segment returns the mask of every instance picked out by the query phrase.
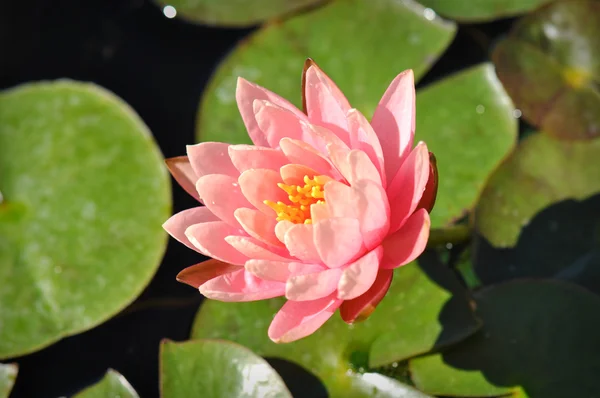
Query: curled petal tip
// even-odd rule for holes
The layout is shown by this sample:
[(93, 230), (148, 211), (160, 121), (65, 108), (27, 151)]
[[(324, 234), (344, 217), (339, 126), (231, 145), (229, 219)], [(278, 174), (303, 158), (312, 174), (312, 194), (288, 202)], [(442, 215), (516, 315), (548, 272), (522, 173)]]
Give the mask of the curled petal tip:
[(438, 185), (438, 177), (437, 162), (435, 156), (432, 152), (429, 152), (430, 167), (430, 171), (427, 183), (422, 197), (416, 209), (424, 208), (427, 212), (431, 212), (435, 204), (437, 195)]

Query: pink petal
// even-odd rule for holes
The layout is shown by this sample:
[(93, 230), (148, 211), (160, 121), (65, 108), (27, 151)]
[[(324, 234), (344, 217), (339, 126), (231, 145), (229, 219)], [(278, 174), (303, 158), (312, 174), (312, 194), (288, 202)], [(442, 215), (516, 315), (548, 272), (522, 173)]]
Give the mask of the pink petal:
[(210, 280), (199, 287), (199, 291), (207, 298), (223, 301), (234, 302), (241, 302), (261, 300), (282, 296), (285, 291), (285, 284), (280, 282), (266, 281), (256, 277), (243, 268), (238, 271), (220, 276)]
[(387, 182), (385, 175), (385, 167), (383, 151), (381, 145), (377, 136), (371, 125), (362, 113), (354, 108), (348, 111), (347, 116), (351, 142), (351, 148), (361, 150), (367, 154), (380, 173), (385, 187)]
[(286, 220), (283, 220), (278, 222), (275, 228), (275, 233), (278, 239), (281, 243), (285, 243), (285, 235), (289, 229), (293, 227), (295, 224), (291, 222)]
[(205, 206), (209, 208), (211, 212), (224, 221), (237, 228), (241, 227), (234, 215), (235, 210), (241, 207), (247, 208), (252, 206), (246, 199), (241, 190), (237, 181), (234, 177), (218, 174), (210, 174), (202, 177), (197, 181), (197, 190), (199, 194), (203, 199)]
[(353, 263), (347, 268), (343, 272), (338, 285), (338, 298), (345, 300), (351, 300), (367, 292), (369, 288), (373, 285), (378, 273), (379, 265), (383, 252), (380, 245)]
[(190, 163), (194, 171), (199, 178), (205, 175), (214, 174), (221, 174), (235, 177), (239, 177), (239, 172), (234, 166), (228, 154), (228, 150), (229, 144), (217, 142), (204, 142), (199, 144), (187, 146), (187, 152)]
[(290, 162), (280, 150), (265, 147), (261, 147), (250, 145), (231, 145), (229, 148), (229, 156), (233, 164), (240, 173), (250, 169), (265, 169), (278, 170), (284, 165)]
[(424, 251), (429, 237), (430, 227), (430, 220), (428, 212), (424, 209), (419, 209), (412, 215), (408, 219), (399, 230), (385, 239), (382, 244), (384, 252), (381, 264), (381, 268), (389, 269), (396, 268), (409, 263), (418, 257)]
[(237, 271), (242, 268), (240, 266), (229, 264), (214, 259), (210, 259), (203, 262), (186, 268), (177, 275), (177, 281), (187, 284), (197, 289), (201, 285), (212, 279), (222, 275)]
[(190, 226), (185, 232), (185, 234), (189, 240), (196, 248), (200, 252), (205, 255), (230, 264), (239, 265), (244, 265), (248, 257), (235, 250), (225, 241), (225, 237), (234, 234), (242, 232), (222, 221), (216, 221), (214, 222), (207, 222)]
[(295, 301), (307, 301), (316, 300), (327, 296), (336, 291), (342, 272), (338, 267), (337, 269), (329, 269), (319, 272), (295, 276), (290, 277), (287, 281), (286, 286), (286, 298)]
[(324, 264), (331, 268), (336, 268), (346, 264), (354, 260), (365, 250), (358, 220), (350, 218), (329, 218), (314, 225), (314, 239), (317, 250)]
[(233, 235), (225, 237), (225, 241), (238, 251), (247, 257), (253, 259), (259, 259), (275, 261), (290, 261), (290, 259), (282, 256), (265, 247), (261, 246), (260, 242), (252, 238)]
[(315, 150), (313, 147), (302, 141), (289, 139), (290, 138), (283, 138), (280, 143), (280, 147), (287, 157), (292, 163), (297, 163), (305, 165), (315, 170), (319, 174), (331, 176), (335, 175), (333, 167), (329, 161)]
[(182, 156), (165, 159), (167, 167), (173, 177), (182, 188), (189, 194), (196, 199), (200, 201), (200, 197), (197, 193), (195, 184), (198, 178), (193, 170), (188, 157), (186, 156)]
[(253, 105), (256, 120), (260, 128), (265, 135), (269, 144), (273, 148), (278, 148), (280, 144), (281, 139), (288, 138), (305, 142), (312, 146), (317, 141), (307, 132), (306, 123), (306, 117), (299, 118), (295, 113), (280, 107), (268, 101), (256, 100)]
[(305, 91), (306, 109), (310, 122), (314, 124), (323, 126), (329, 129), (345, 142), (350, 145), (346, 115), (347, 111), (351, 108), (349, 103), (341, 91), (329, 77), (315, 65), (311, 65), (305, 72)]
[(284, 240), (286, 247), (291, 255), (305, 262), (320, 262), (321, 260), (314, 243), (313, 234), (314, 225), (308, 224), (295, 224), (286, 231), (284, 238)]
[(390, 231), (395, 232), (416, 209), (421, 199), (427, 183), (430, 174), (429, 153), (426, 144), (421, 141), (410, 154), (399, 170), (397, 174), (389, 185), (387, 190), (391, 211)]
[(246, 262), (245, 269), (259, 278), (271, 281), (276, 281), (285, 283), (292, 273), (289, 269), (289, 264), (292, 263), (278, 261), (251, 259)]
[(270, 339), (277, 343), (285, 343), (297, 340), (312, 334), (330, 318), (340, 305), (342, 300), (337, 299), (333, 294), (327, 297), (308, 302), (303, 302), (287, 301), (276, 315), (273, 320), (268, 330), (268, 335)]
[(196, 207), (184, 210), (172, 216), (163, 224), (163, 228), (174, 238), (190, 248), (197, 251), (196, 247), (191, 243), (185, 234), (185, 232), (191, 225), (215, 221), (220, 221), (220, 219), (216, 216), (206, 207)]
[(253, 104), (255, 100), (267, 100), (276, 105), (292, 112), (300, 118), (307, 119), (305, 115), (293, 105), (286, 100), (271, 91), (249, 82), (242, 78), (238, 78), (236, 92), (236, 99), (239, 110), (250, 137), (255, 145), (260, 146), (269, 146), (269, 142), (264, 134), (260, 129), (255, 118)]
[(351, 150), (347, 156), (347, 161), (349, 166), (350, 174), (346, 178), (349, 183), (353, 185), (360, 180), (370, 180), (379, 184), (382, 184), (381, 175), (366, 153), (359, 150)]
[(310, 264), (294, 262), (286, 262), (265, 260), (251, 259), (246, 262), (245, 267), (247, 271), (262, 279), (274, 281), (286, 282), (288, 278), (293, 276), (309, 274), (323, 271), (327, 269), (325, 266), (317, 264)]
[(411, 69), (403, 72), (393, 80), (380, 101), (372, 119), (371, 124), (379, 139), (384, 154), (385, 168), (388, 184), (391, 180), (407, 156), (413, 144), (415, 125), (415, 97), (414, 76)]
[(263, 169), (253, 169), (243, 172), (238, 180), (242, 191), (248, 201), (258, 209), (267, 215), (274, 217), (276, 216), (275, 211), (264, 203), (265, 199), (275, 202), (281, 201), (287, 204), (288, 200), (288, 194), (276, 185), (282, 181), (279, 173), (273, 170)]
[(329, 209), (326, 203), (315, 203), (317, 204), (312, 204), (310, 208), (311, 214), (311, 219), (313, 223), (314, 224), (315, 224), (323, 220), (330, 218), (331, 216)]
[(297, 164), (289, 164), (284, 166), (280, 170), (280, 174), (284, 183), (290, 185), (304, 185), (304, 177), (307, 176), (311, 178), (319, 174), (314, 170), (306, 166)]
[(386, 194), (381, 185), (369, 180), (359, 180), (353, 187), (349, 187), (342, 183), (335, 181), (328, 182), (325, 186), (325, 200), (332, 217), (353, 218), (359, 221), (361, 232), (365, 246), (369, 250), (379, 245), (382, 240), (389, 230), (389, 218), (390, 210)]
[(359, 322), (369, 317), (379, 303), (384, 297), (390, 287), (393, 275), (393, 270), (380, 270), (375, 281), (369, 290), (362, 295), (352, 300), (344, 301), (340, 308), (340, 314), (343, 320), (347, 323)]
[(279, 247), (283, 245), (278, 239), (275, 233), (275, 229), (277, 222), (274, 217), (265, 215), (265, 214), (257, 210), (245, 208), (239, 208), (235, 210), (234, 215), (237, 220), (245, 231), (252, 237), (262, 242)]

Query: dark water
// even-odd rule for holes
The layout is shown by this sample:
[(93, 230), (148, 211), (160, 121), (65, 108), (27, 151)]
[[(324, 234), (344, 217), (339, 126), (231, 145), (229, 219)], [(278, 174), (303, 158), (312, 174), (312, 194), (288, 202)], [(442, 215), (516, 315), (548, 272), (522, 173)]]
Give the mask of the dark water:
[[(253, 29), (221, 29), (197, 26), (166, 18), (159, 7), (146, 0), (28, 0), (0, 0), (0, 88), (7, 88), (25, 82), (66, 77), (86, 81), (92, 81), (114, 92), (132, 106), (149, 126), (166, 157), (182, 155), (185, 145), (193, 142), (196, 111), (201, 94), (213, 70), (230, 49)], [(201, 300), (195, 290), (175, 281), (175, 276), (182, 267), (197, 262), (200, 258), (182, 245), (171, 243), (156, 277), (140, 298), (120, 315), (93, 330), (63, 340), (37, 353), (16, 359), (21, 369), (11, 398), (68, 396), (100, 378), (108, 368), (113, 368), (124, 374), (141, 396), (147, 398), (158, 396), (158, 346), (161, 339), (185, 340), (188, 336), (192, 320)], [(505, 33), (511, 24), (510, 19), (489, 24), (461, 26), (453, 44), (420, 84), (426, 84), (452, 72), (488, 59), (488, 52), (496, 37)], [(296, 397), (307, 396), (301, 378), (294, 377), (293, 369), (281, 362), (275, 362)], [(174, 187), (174, 209), (178, 211), (193, 206), (195, 202), (179, 188)]]

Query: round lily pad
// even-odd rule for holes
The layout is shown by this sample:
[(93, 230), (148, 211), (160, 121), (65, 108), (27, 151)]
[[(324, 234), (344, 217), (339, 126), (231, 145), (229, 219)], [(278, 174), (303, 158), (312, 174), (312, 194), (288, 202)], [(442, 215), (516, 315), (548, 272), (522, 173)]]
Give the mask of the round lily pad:
[(246, 303), (226, 303), (215, 301), (206, 301), (202, 306), (194, 322), (191, 338), (221, 338), (235, 341), (248, 347), (261, 356), (282, 358), (300, 365), (321, 379), (331, 396), (358, 397), (379, 397), (386, 398), (396, 396), (372, 383), (372, 376), (366, 377), (363, 373), (373, 368), (387, 365), (455, 343), (466, 338), (478, 329), (480, 323), (474, 316), (466, 293), (449, 269), (438, 261), (432, 253), (427, 253), (420, 258), (421, 265), (412, 263), (396, 270), (392, 284), (386, 296), (371, 316), (363, 322), (352, 325), (345, 324), (337, 314), (312, 335), (293, 343), (275, 344), (267, 338), (267, 329), (272, 317), (284, 301), (280, 299)]
[(160, 385), (162, 398), (198, 397), (213, 398), (233, 397), (240, 398), (292, 398), (284, 382), (273, 368), (264, 360), (246, 348), (232, 342), (212, 340), (200, 340), (181, 343), (162, 341), (160, 349)]
[(553, 0), (419, 0), (420, 3), (431, 8), (441, 15), (460, 21), (471, 22), (480, 22), (519, 15), (528, 12), (552, 1)]
[(104, 377), (97, 383), (81, 391), (72, 397), (75, 398), (105, 398), (109, 397), (122, 398), (139, 398), (139, 396), (133, 388), (125, 378), (115, 370), (109, 369)]
[(348, 98), (352, 105), (367, 115), (372, 115), (381, 97), (394, 77), (405, 69), (413, 69), (416, 78), (421, 77), (448, 46), (454, 35), (456, 28), (454, 24), (437, 18), (430, 20), (425, 16), (423, 7), (411, 1), (381, 0), (347, 0), (331, 2), (314, 10), (289, 19), (282, 23), (268, 25), (255, 33), (233, 50), (218, 68), (203, 96), (197, 121), (197, 136), (199, 141), (216, 141), (232, 143), (251, 143), (241, 118), (235, 100), (235, 89), (238, 76), (270, 89), (298, 106), (301, 105), (301, 76), (302, 66), (307, 58), (313, 58), (336, 83)]
[(429, 86), (417, 92), (417, 116), (415, 140), (425, 141), (429, 149), (436, 155), (439, 175), (438, 192), (435, 206), (431, 214), (432, 227), (441, 227), (455, 221), (463, 216), (474, 207), (489, 175), (515, 146), (518, 131), (517, 122), (512, 113), (513, 105), (497, 78), (492, 65), (486, 63), (467, 69)]
[(146, 126), (130, 107), (112, 94), (94, 85), (68, 81), (27, 84), (0, 93), (0, 188), (3, 198), (0, 208), (0, 280), (4, 281), (0, 294), (0, 358), (17, 356), (42, 348), (61, 338), (94, 327), (118, 312), (139, 295), (152, 277), (159, 264), (166, 246), (166, 236), (161, 227), (171, 210), (170, 182), (159, 150)]
[(475, 224), (480, 233), (495, 247), (511, 247), (516, 244), (522, 227), (529, 223), (535, 214), (551, 204), (567, 199), (584, 199), (600, 191), (600, 139), (588, 141), (560, 141), (539, 133), (528, 136), (491, 176), (482, 194), (475, 213)]
[(558, 1), (522, 19), (513, 29), (508, 38), (497, 45), (492, 56), (501, 80), (526, 120), (546, 133), (562, 139), (589, 139), (600, 136), (600, 52), (600, 2), (593, 0)]
[(600, 335), (596, 332), (600, 326), (600, 297), (572, 284), (554, 281), (512, 281), (480, 291), (476, 296), (478, 313), (482, 318), (484, 325), (481, 331), (469, 339), (440, 354), (410, 360), (411, 377), (419, 389), (434, 395), (469, 397), (487, 397), (508, 394), (538, 398), (589, 397), (597, 395), (599, 391), (597, 377), (600, 367), (597, 354), (600, 350)]
[(8, 398), (16, 379), (18, 371), (18, 366), (15, 364), (0, 364), (0, 398)]
[(286, 16), (292, 13), (323, 2), (323, 0), (255, 0), (251, 1), (243, 0), (156, 0), (160, 5), (173, 7), (175, 8), (177, 17), (193, 22), (211, 25), (239, 27), (250, 26), (275, 18)]

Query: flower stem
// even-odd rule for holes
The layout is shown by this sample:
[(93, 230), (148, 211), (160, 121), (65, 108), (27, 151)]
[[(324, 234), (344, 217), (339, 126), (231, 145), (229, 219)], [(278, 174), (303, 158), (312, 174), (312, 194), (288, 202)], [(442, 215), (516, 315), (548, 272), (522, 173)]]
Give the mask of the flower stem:
[(431, 248), (439, 246), (444, 246), (448, 244), (456, 245), (468, 241), (471, 237), (471, 229), (468, 225), (460, 224), (443, 228), (431, 229), (427, 247)]

